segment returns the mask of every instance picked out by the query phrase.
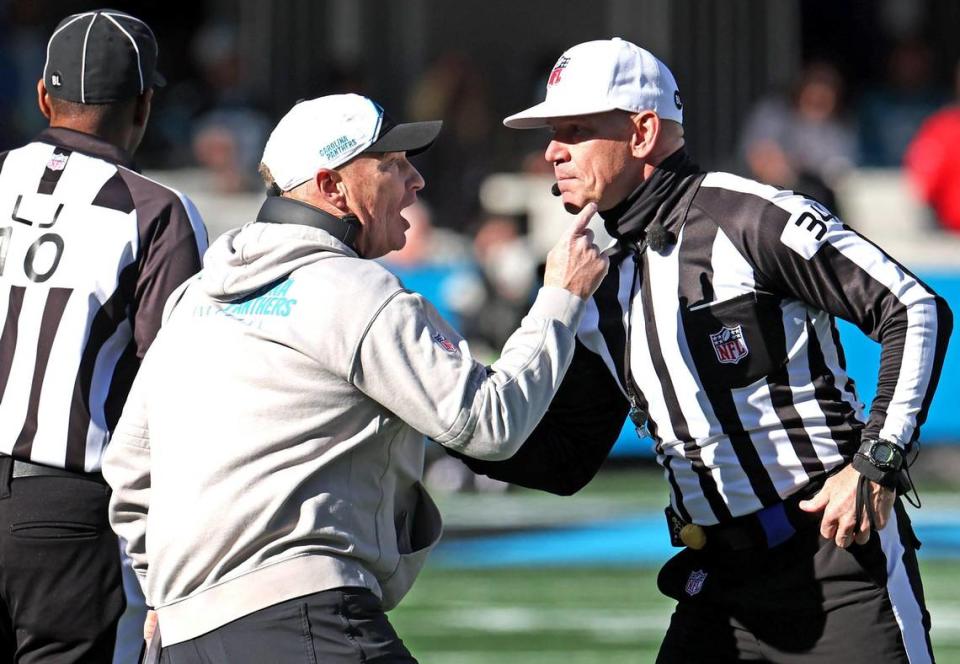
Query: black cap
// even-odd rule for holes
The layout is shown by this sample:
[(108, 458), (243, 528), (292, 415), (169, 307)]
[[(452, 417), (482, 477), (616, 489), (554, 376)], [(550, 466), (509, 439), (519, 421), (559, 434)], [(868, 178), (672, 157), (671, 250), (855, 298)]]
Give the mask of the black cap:
[(48, 43), (44, 79), (47, 90), (52, 96), (69, 101), (93, 104), (115, 102), (135, 97), (152, 87), (165, 85), (165, 80), (156, 70), (158, 46), (151, 29), (141, 20), (125, 13), (109, 9), (102, 9), (70, 15), (59, 23)]
[(380, 130), (376, 139), (364, 152), (371, 153), (406, 152), (407, 156), (414, 156), (423, 152), (429, 148), (436, 139), (442, 127), (442, 121), (428, 121), (398, 124), (394, 121), (384, 112), (382, 117)]

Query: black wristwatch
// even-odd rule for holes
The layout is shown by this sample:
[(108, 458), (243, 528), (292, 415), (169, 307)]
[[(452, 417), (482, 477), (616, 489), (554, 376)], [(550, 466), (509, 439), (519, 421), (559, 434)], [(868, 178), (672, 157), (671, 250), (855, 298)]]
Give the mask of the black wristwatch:
[(852, 464), (855, 470), (871, 480), (889, 488), (895, 487), (897, 474), (903, 465), (903, 453), (899, 446), (891, 442), (873, 438), (864, 438), (859, 449), (854, 456)]

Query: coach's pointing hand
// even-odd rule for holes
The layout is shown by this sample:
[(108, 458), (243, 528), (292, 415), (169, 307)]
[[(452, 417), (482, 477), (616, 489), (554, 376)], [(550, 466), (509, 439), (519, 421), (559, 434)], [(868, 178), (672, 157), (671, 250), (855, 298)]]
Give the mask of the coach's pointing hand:
[(597, 210), (596, 203), (589, 203), (580, 213), (571, 227), (565, 231), (558, 242), (547, 255), (544, 285), (561, 287), (584, 299), (590, 297), (597, 288), (608, 270), (609, 260), (593, 242), (593, 232), (586, 226)]

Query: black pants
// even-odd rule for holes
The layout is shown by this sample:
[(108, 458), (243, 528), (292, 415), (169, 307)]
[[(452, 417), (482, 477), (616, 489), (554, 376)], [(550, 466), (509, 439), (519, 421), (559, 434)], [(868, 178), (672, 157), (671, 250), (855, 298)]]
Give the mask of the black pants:
[(925, 607), (916, 558), (917, 542), (904, 509), (898, 499), (886, 529), (872, 535), (868, 543), (843, 549), (819, 536), (819, 515), (803, 515), (796, 524), (798, 533), (775, 548), (719, 553), (686, 549), (666, 563), (657, 580), (662, 592), (678, 601), (657, 660), (658, 664), (696, 664), (702, 662), (780, 662), (792, 664), (908, 664), (934, 661), (929, 640), (930, 619)]
[(160, 664), (346, 664), (417, 664), (390, 624), (377, 598), (369, 590), (357, 588), (343, 588), (313, 594), (283, 602), (255, 612), (194, 639), (162, 648)]
[(29, 477), (10, 479), (10, 457), (0, 457), (0, 662), (23, 664), (109, 664), (112, 660), (117, 622), (124, 608), (117, 540), (108, 523), (109, 488), (104, 484), (80, 477)]

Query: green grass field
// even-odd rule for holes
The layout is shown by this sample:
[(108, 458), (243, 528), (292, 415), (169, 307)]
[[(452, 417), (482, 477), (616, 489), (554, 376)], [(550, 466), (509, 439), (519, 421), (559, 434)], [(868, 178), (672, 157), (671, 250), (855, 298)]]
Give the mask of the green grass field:
[[(390, 613), (391, 620), (415, 656), (425, 664), (485, 664), (503, 662), (513, 664), (633, 664), (653, 662), (673, 604), (657, 592), (655, 585), (656, 570), (639, 568), (582, 568), (457, 570), (428, 568), (399, 608)], [(931, 562), (923, 565), (925, 587), (932, 616), (935, 653), (940, 664), (960, 664), (960, 562)]]
[[(672, 602), (659, 594), (655, 584), (657, 568), (636, 566), (452, 569), (429, 564), (401, 606), (390, 613), (391, 620), (415, 656), (425, 664), (633, 664), (653, 662), (672, 609)], [(474, 495), (439, 496), (439, 502), (451, 532), (459, 527), (482, 528), (484, 524), (527, 521), (539, 524), (575, 521), (587, 514), (613, 514), (625, 510), (657, 510), (663, 502), (659, 472), (604, 472), (582, 493), (566, 499), (521, 490), (500, 496)], [(932, 615), (935, 653), (940, 664), (960, 664), (960, 560), (926, 560), (920, 552), (928, 606)], [(925, 494), (926, 504), (957, 505), (956, 491), (943, 485)]]
[(653, 569), (561, 569), (427, 570), (402, 605), (389, 616), (412, 652), (424, 663), (473, 664), (500, 662), (531, 664), (567, 664), (652, 662), (670, 612), (670, 603), (655, 591)]

